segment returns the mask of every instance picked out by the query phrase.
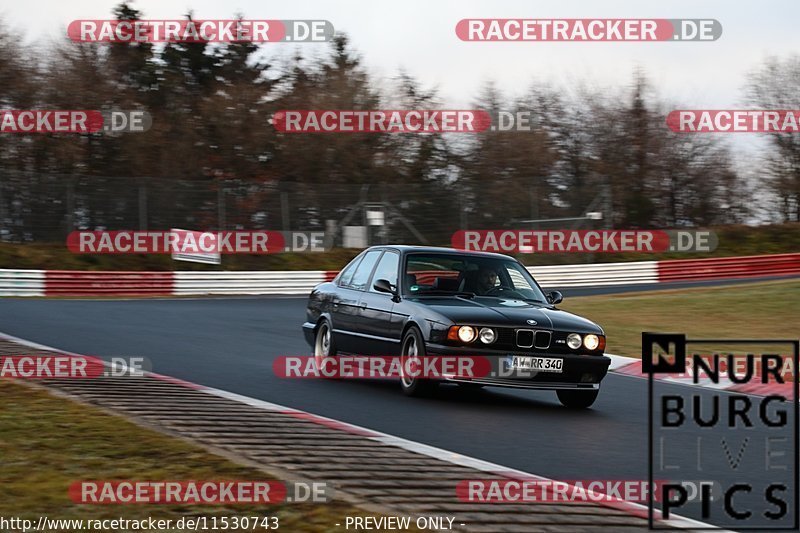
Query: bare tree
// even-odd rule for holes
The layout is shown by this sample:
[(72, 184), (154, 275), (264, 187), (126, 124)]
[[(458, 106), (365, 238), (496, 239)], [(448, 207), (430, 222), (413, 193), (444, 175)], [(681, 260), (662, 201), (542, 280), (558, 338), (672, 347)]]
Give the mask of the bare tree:
[[(745, 88), (745, 98), (748, 103), (757, 108), (779, 110), (800, 110), (800, 55), (794, 54), (783, 59), (769, 58), (752, 75)], [(769, 179), (768, 184), (778, 199), (780, 214), (784, 221), (800, 221), (800, 136), (796, 133), (769, 133), (769, 138), (771, 150), (765, 161), (764, 170)]]

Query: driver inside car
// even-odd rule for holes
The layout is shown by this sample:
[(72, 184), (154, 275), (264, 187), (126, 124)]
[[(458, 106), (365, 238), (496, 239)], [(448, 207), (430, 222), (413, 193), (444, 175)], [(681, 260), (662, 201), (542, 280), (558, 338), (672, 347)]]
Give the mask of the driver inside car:
[(495, 270), (484, 267), (479, 270), (477, 278), (476, 290), (476, 294), (480, 295), (484, 295), (493, 289), (494, 289), (497, 281), (497, 274)]

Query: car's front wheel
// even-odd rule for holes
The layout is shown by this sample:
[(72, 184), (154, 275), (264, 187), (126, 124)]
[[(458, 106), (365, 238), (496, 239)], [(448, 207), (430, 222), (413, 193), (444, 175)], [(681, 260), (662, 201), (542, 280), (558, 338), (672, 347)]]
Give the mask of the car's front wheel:
[(337, 351), (332, 334), (332, 329), (330, 323), (327, 319), (323, 319), (317, 328), (314, 346), (314, 357), (316, 368), (320, 371), (322, 371), (324, 361), (328, 358), (336, 356)]
[[(409, 396), (426, 396), (432, 394), (438, 386), (438, 382), (433, 380), (423, 379), (418, 375), (423, 366), (422, 361), (426, 354), (424, 342), (422, 335), (416, 327), (411, 327), (404, 336), (401, 349), (401, 386), (403, 393)], [(413, 372), (416, 368), (417, 372)]]
[(584, 409), (590, 407), (595, 401), (599, 393), (599, 390), (557, 390), (557, 395), (561, 403), (566, 407), (574, 409)]

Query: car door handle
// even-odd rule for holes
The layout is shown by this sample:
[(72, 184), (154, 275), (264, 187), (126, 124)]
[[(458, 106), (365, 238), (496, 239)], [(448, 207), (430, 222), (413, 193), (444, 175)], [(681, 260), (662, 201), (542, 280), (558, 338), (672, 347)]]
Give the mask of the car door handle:
[(359, 305), (362, 310), (367, 309), (368, 305), (366, 303), (362, 303)]

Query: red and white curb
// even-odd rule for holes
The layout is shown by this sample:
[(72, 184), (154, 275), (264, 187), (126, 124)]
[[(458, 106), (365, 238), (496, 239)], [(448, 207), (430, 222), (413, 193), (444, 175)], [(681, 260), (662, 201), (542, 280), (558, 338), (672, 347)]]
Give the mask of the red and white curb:
[[(657, 375), (655, 379), (668, 383), (717, 390), (763, 396), (774, 394), (792, 394), (792, 381), (781, 384), (777, 383), (734, 383), (726, 376), (724, 372), (720, 372), (718, 383), (713, 382), (710, 378), (701, 378), (695, 384), (691, 375), (679, 376)], [(605, 354), (612, 359), (609, 369), (612, 373), (647, 379), (649, 374), (643, 372), (641, 359), (611, 354)]]
[[(383, 445), (397, 447), (415, 453), (463, 467), (519, 481), (531, 481), (554, 482), (552, 479), (421, 443), (338, 420), (269, 402), (151, 372), (143, 372), (146, 376), (180, 385), (218, 397), (245, 404), (251, 407), (300, 419), (326, 427), (362, 437)], [(619, 499), (609, 501), (606, 496), (606, 501), (596, 501), (597, 504), (613, 508), (644, 519), (648, 518), (648, 508), (644, 505)], [(727, 531), (699, 521), (673, 514), (671, 520), (657, 520), (663, 526), (684, 529), (711, 528), (723, 532)], [(64, 355), (83, 357), (82, 355), (12, 336), (4, 333), (0, 333), (0, 340), (11, 341), (34, 349), (57, 352)], [(612, 366), (624, 367), (637, 360), (625, 357), (612, 356)], [(590, 491), (586, 491), (591, 495), (601, 496)]]

